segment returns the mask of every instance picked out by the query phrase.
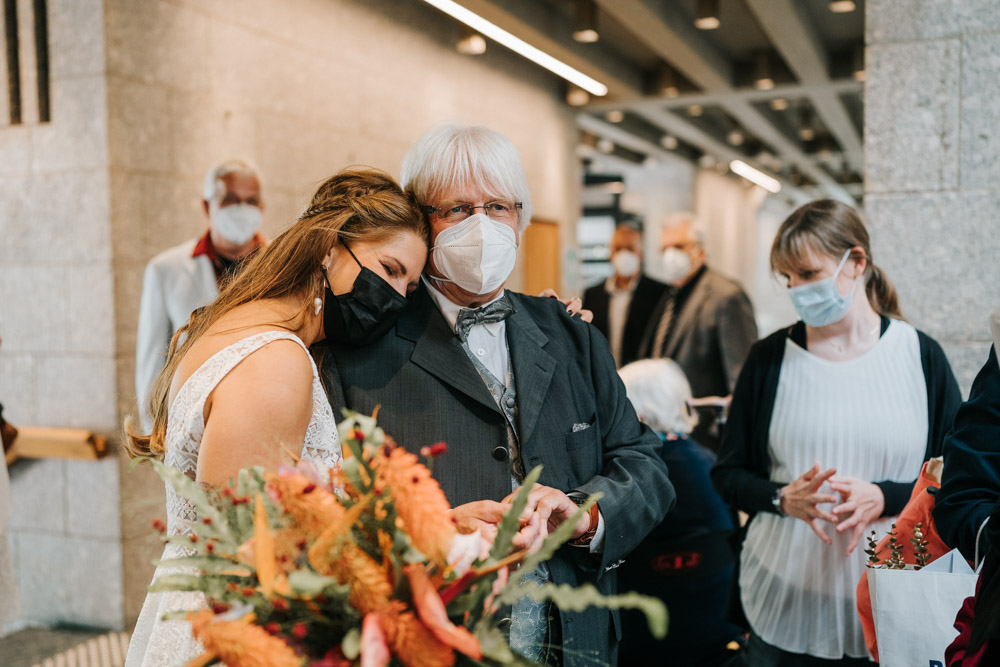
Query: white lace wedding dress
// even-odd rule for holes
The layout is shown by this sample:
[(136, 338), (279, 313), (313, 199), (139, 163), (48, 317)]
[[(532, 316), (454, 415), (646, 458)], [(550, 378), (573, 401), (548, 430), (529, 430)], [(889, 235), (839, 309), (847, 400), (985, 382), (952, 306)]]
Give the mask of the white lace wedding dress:
[[(206, 399), (223, 377), (245, 358), (269, 343), (280, 339), (293, 340), (306, 349), (301, 340), (292, 334), (284, 331), (268, 331), (247, 337), (219, 351), (194, 372), (182, 386), (169, 409), (164, 461), (194, 478), (204, 429), (203, 410)], [(184, 592), (148, 593), (129, 646), (126, 667), (164, 667), (183, 664), (202, 653), (201, 647), (192, 637), (189, 623), (181, 620), (163, 621), (162, 617), (168, 612), (195, 609), (206, 605), (202, 593)], [(315, 364), (310, 357), (313, 373), (312, 393), (313, 411), (304, 440), (301, 457), (325, 468), (333, 467), (342, 458), (335, 419), (319, 379)], [(184, 499), (177, 497), (169, 485), (166, 489), (167, 534), (182, 534), (190, 532), (190, 526), (196, 518), (192, 507)], [(168, 543), (161, 558), (166, 559), (183, 555), (183, 548)], [(153, 581), (166, 569), (158, 567)]]

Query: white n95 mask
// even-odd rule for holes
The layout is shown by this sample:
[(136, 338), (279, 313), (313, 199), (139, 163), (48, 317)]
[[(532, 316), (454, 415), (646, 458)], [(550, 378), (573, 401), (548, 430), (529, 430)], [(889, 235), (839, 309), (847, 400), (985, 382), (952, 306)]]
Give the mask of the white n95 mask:
[(434, 265), (444, 278), (431, 276), (436, 280), (454, 283), (467, 292), (479, 295), (490, 293), (502, 286), (512, 271), (516, 260), (517, 249), (515, 231), (507, 225), (492, 220), (482, 213), (472, 215), (460, 223), (445, 229), (437, 235), (431, 254)]
[(236, 204), (217, 208), (213, 203), (212, 210), (212, 220), (221, 235), (230, 242), (237, 245), (242, 245), (251, 240), (260, 227), (262, 218), (261, 211), (258, 207), (247, 204)]
[(612, 255), (610, 261), (615, 271), (618, 275), (626, 278), (630, 278), (634, 276), (640, 271), (641, 265), (641, 261), (639, 255), (629, 250), (620, 250)]
[(675, 283), (683, 279), (691, 272), (693, 264), (690, 256), (684, 251), (674, 247), (668, 247), (663, 252), (662, 257), (663, 279), (669, 283)]

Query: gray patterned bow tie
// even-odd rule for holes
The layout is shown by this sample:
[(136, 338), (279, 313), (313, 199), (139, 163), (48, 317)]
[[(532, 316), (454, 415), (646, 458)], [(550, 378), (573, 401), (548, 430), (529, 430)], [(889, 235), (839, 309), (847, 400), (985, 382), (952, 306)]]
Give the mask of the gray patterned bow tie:
[(514, 310), (505, 296), (485, 306), (475, 309), (462, 308), (458, 314), (456, 326), (456, 333), (462, 342), (466, 342), (470, 331), (473, 325), (500, 322), (507, 318)]

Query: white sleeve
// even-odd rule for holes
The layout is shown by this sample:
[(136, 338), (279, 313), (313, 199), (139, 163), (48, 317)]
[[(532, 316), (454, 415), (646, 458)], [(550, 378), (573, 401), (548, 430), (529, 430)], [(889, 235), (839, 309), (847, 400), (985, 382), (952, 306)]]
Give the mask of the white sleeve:
[(139, 312), (137, 332), (135, 370), (135, 386), (140, 419), (143, 427), (148, 430), (152, 425), (152, 419), (145, 405), (152, 385), (165, 364), (166, 354), (172, 334), (162, 281), (155, 265), (151, 263), (145, 268)]

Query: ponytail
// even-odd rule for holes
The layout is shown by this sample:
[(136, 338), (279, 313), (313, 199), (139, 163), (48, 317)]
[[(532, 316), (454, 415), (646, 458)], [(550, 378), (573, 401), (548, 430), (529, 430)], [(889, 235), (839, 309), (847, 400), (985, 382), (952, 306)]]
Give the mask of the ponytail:
[(870, 274), (865, 286), (867, 298), (873, 309), (882, 316), (900, 320), (904, 319), (900, 311), (897, 291), (886, 274), (873, 263), (869, 261)]

